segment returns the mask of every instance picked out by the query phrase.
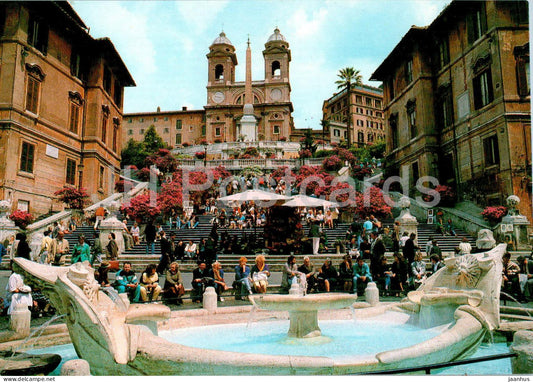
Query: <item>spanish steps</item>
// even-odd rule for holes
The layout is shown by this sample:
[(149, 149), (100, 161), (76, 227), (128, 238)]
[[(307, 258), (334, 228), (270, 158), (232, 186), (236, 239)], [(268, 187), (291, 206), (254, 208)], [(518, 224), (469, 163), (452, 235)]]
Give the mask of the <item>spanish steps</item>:
[[(463, 237), (467, 237), (471, 245), (475, 249), (475, 240), (463, 231), (456, 229), (457, 236), (444, 236), (436, 233), (434, 226), (426, 224), (419, 224), (417, 242), (422, 251), (430, 237), (437, 240), (443, 253), (453, 253), (454, 248), (458, 245)], [(212, 215), (199, 215), (198, 219), (199, 223), (195, 229), (177, 229), (166, 224), (162, 226), (168, 237), (175, 235), (175, 242), (182, 240), (185, 244), (190, 240), (198, 244), (202, 238), (207, 238), (212, 230)], [(336, 253), (335, 242), (338, 239), (344, 240), (346, 233), (349, 228), (350, 223), (339, 223), (334, 229), (324, 228), (327, 239), (327, 246), (328, 250), (311, 257), (315, 265), (321, 264), (329, 257), (335, 265), (341, 263), (344, 252)], [(147, 255), (144, 241), (119, 255), (120, 262), (129, 261), (133, 264), (134, 270), (141, 271), (150, 263), (158, 264), (160, 256), (160, 243), (156, 240), (154, 255)], [(253, 237), (261, 238), (264, 231), (263, 226), (254, 228), (236, 229), (221, 228), (217, 231), (220, 237), (224, 235), (235, 236), (239, 239), (249, 240)], [(244, 254), (224, 254), (218, 247), (217, 257), (226, 272), (232, 272), (239, 259)], [(83, 233), (91, 244), (95, 229), (91, 226), (79, 226), (76, 231), (65, 236), (69, 242), (71, 250), (77, 241), (77, 237)], [(272, 254), (266, 254), (267, 262), (272, 270), (279, 271), (286, 261), (288, 254)], [(191, 271), (197, 266), (193, 260), (184, 260), (179, 267), (184, 271)], [(383, 221), (384, 227), (392, 227), (393, 219)], [(298, 263), (303, 262), (304, 254), (295, 254)], [(245, 254), (252, 264), (255, 254)], [(309, 227), (304, 223), (304, 232), (308, 233)], [(392, 257), (391, 247), (385, 256)], [(430, 261), (426, 256), (425, 260)]]

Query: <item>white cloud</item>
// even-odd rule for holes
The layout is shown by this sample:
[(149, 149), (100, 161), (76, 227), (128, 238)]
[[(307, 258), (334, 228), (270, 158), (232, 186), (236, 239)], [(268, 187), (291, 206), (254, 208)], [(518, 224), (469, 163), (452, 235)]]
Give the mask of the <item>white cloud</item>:
[(430, 24), (439, 14), (443, 10), (445, 6), (451, 2), (451, 0), (436, 0), (432, 1), (420, 0), (416, 0), (409, 3), (412, 8), (413, 24), (421, 26), (425, 26)]
[(299, 8), (293, 13), (288, 22), (291, 29), (291, 34), (295, 40), (308, 38), (319, 33), (324, 26), (324, 23), (328, 14), (328, 10), (324, 8), (314, 11), (308, 11), (307, 8)]
[[(182, 21), (186, 23), (192, 30), (192, 32), (201, 33), (207, 30), (217, 18), (220, 12), (222, 12), (228, 3), (227, 1), (178, 1), (176, 4), (176, 8), (182, 17)], [(222, 29), (222, 24), (220, 24), (219, 29)]]

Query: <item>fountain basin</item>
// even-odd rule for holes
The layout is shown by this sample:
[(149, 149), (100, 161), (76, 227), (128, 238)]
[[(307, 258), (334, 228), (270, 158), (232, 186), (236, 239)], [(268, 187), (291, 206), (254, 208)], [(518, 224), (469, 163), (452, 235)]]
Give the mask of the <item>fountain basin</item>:
[(341, 309), (352, 305), (357, 300), (357, 296), (337, 293), (325, 293), (327, 294), (305, 295), (307, 296), (295, 295), (253, 295), (249, 297), (253, 304), (258, 307), (264, 309), (278, 311), (289, 311), (290, 325), (287, 335), (290, 337), (303, 338), (312, 338), (321, 336), (321, 331), (318, 325), (318, 319), (317, 315), (319, 310), (328, 309)]

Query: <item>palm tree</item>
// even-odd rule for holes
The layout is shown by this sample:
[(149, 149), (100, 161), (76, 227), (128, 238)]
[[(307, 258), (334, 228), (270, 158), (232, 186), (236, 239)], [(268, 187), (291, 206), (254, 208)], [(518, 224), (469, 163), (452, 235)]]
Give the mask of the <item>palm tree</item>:
[(339, 80), (334, 82), (338, 85), (338, 89), (346, 89), (348, 96), (348, 105), (347, 128), (347, 138), (348, 148), (350, 148), (352, 144), (351, 135), (351, 105), (350, 90), (355, 86), (362, 86), (362, 76), (359, 70), (356, 70), (352, 67), (345, 67), (347, 68), (340, 69), (338, 74)]

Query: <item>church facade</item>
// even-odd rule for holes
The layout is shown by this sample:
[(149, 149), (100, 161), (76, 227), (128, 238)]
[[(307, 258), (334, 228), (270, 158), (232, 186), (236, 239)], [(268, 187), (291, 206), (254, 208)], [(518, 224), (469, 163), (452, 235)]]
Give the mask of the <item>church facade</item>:
[[(264, 62), (264, 80), (252, 80), (251, 65), (251, 50), (249, 42), (246, 52), (246, 81), (236, 81), (235, 73), (238, 61), (235, 47), (223, 31), (211, 44), (207, 56), (208, 65), (207, 86), (207, 100), (203, 110), (160, 111), (144, 113), (129, 113), (124, 116), (127, 121), (124, 127), (127, 131), (123, 135), (124, 146), (129, 139), (142, 140), (141, 130), (146, 131), (149, 126), (153, 124), (159, 134), (169, 146), (177, 148), (204, 142), (215, 143), (246, 141), (271, 141), (288, 140), (294, 129), (292, 116), (293, 106), (290, 97), (291, 88), (290, 81), (290, 68), (291, 54), (287, 40), (276, 28), (265, 44), (263, 52)], [(253, 106), (247, 107), (248, 121), (253, 120), (254, 127), (243, 128), (243, 119), (246, 104)], [(185, 119), (187, 123), (186, 128), (171, 122)], [(164, 120), (170, 123), (152, 123)]]

